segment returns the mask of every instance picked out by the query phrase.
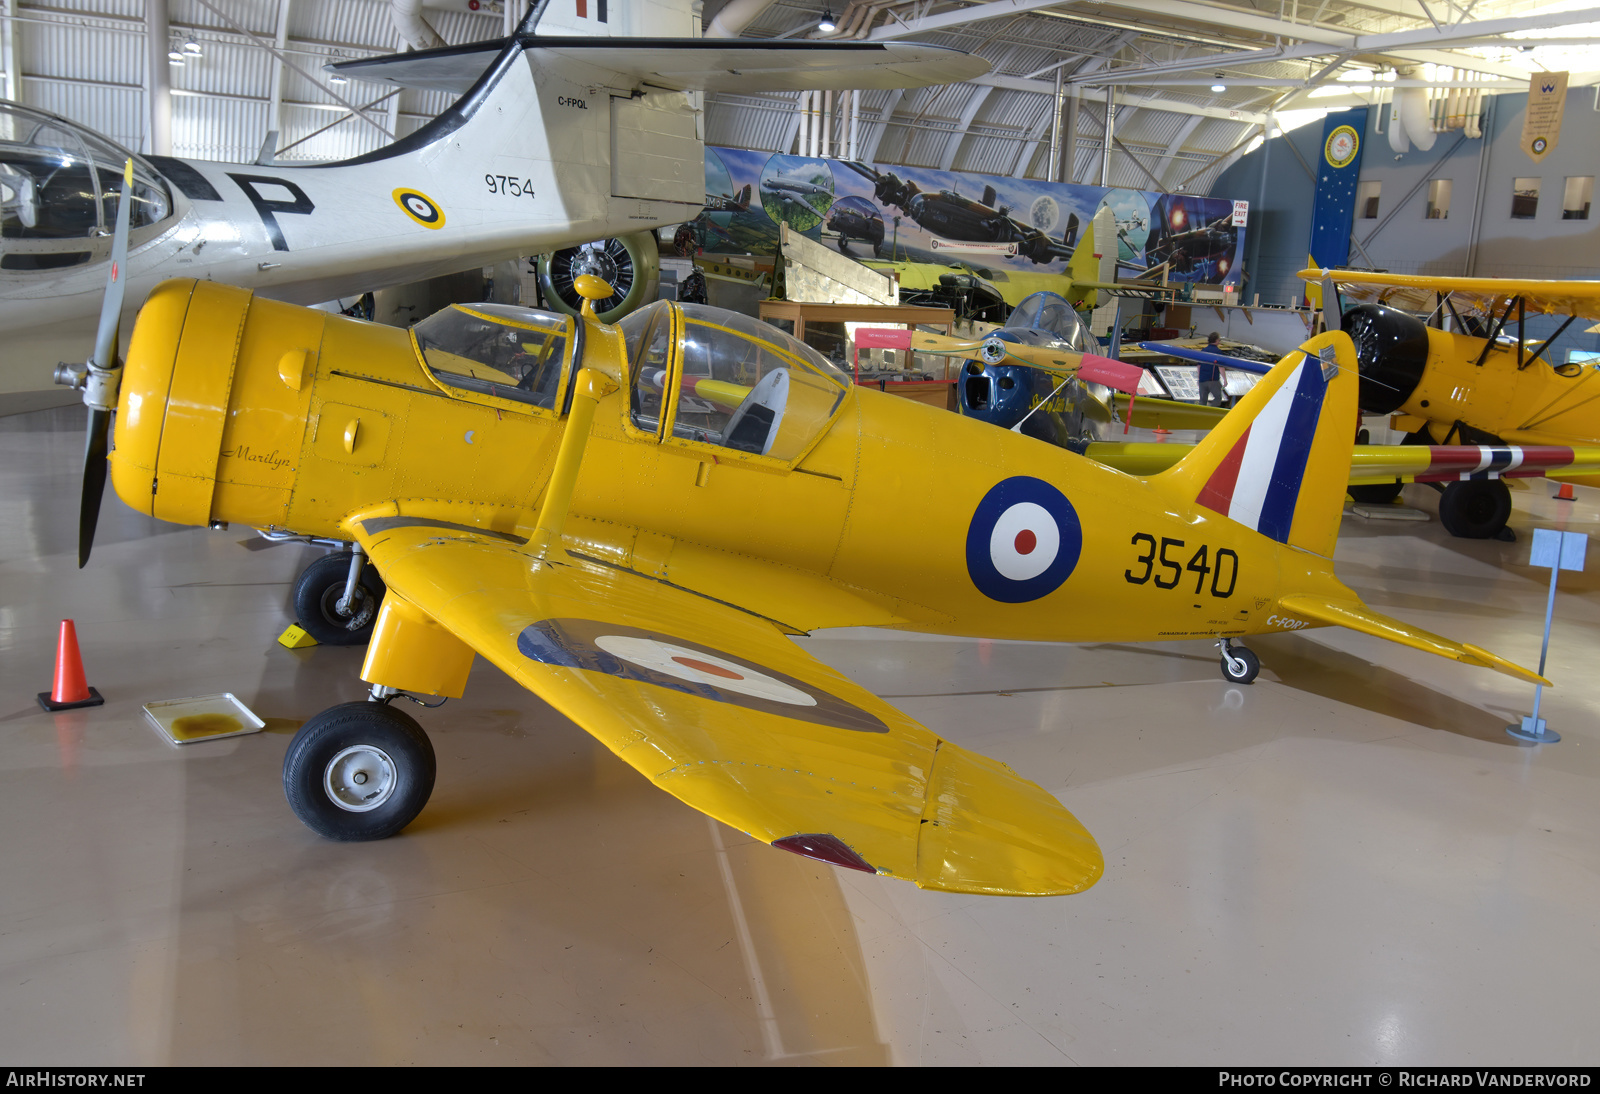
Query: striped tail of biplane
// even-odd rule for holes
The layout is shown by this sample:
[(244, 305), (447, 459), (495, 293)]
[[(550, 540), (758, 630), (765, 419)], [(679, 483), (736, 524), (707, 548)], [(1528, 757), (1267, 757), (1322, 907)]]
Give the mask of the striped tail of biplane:
[(1282, 359), (1198, 445), (1176, 465), (1152, 479), (1152, 483), (1186, 501), (1217, 512), (1279, 542), (1331, 558), (1349, 479), (1353, 439), (1358, 417), (1358, 371), (1353, 345), (1347, 336), (1335, 330), (1312, 339)]

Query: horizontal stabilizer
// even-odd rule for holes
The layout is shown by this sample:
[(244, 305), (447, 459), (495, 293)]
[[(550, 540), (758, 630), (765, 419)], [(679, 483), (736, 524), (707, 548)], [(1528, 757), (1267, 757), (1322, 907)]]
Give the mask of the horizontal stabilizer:
[[(523, 37), (516, 40), (525, 49), (579, 61), (623, 74), (642, 84), (664, 89), (732, 92), (915, 88), (972, 79), (989, 71), (988, 61), (949, 48), (898, 42), (794, 42), (786, 40), (749, 40), (586, 37)], [(501, 54), (511, 40), (503, 39), (331, 64), (324, 67), (351, 78), (397, 86), (465, 93)]]
[(1552, 686), (1549, 681), (1536, 673), (1478, 647), (1456, 642), (1373, 611), (1357, 599), (1336, 599), (1304, 594), (1283, 596), (1279, 601), (1280, 611), (1325, 624), (1340, 626), (1471, 665), (1490, 668), (1525, 682)]

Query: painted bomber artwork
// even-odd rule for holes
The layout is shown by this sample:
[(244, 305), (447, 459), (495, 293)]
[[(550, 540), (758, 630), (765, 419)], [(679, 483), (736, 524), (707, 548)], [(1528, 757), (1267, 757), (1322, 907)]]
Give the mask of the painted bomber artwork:
[(1134, 276), (1165, 262), (1172, 280), (1212, 284), (1238, 284), (1247, 228), (1235, 222), (1235, 203), (1226, 199), (993, 176), (705, 146), (705, 209), (676, 232), (679, 254), (774, 254), (781, 222), (854, 258), (968, 264), (1027, 272), (1063, 272), (1080, 235), (1102, 206), (1109, 206), (1117, 224), (1118, 277)]

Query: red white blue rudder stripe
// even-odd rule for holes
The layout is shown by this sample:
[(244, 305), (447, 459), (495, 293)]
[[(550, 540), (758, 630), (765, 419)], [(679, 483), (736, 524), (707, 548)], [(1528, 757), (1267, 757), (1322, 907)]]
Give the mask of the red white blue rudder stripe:
[(1288, 542), (1329, 384), (1338, 367), (1333, 346), (1323, 347), (1320, 357), (1301, 351), (1299, 364), (1271, 396), (1203, 484), (1197, 502), (1283, 544)]

